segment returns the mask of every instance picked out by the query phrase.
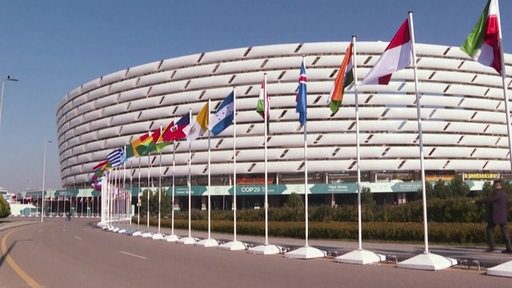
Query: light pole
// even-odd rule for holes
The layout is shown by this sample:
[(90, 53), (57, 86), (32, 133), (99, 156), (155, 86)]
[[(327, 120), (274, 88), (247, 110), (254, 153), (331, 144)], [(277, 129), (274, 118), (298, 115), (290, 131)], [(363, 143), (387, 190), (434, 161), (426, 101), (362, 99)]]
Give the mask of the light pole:
[(0, 126), (1, 128), (1, 123), (3, 107), (3, 102), (5, 86), (5, 82), (8, 81), (19, 81), (18, 79), (12, 78), (8, 75), (7, 77), (2, 80), (2, 89), (0, 99)]
[(44, 207), (45, 189), (45, 183), (46, 165), (47, 148), (47, 144), (52, 143), (50, 140), (46, 140), (44, 143), (44, 148), (43, 167), (42, 184), (42, 188), (41, 195), (42, 193), (41, 212), (41, 222), (43, 222), (44, 214)]

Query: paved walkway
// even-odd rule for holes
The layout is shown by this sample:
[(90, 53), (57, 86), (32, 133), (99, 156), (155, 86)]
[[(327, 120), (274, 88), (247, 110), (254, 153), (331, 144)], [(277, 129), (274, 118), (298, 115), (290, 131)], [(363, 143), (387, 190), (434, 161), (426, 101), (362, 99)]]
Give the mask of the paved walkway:
[[(495, 266), (512, 260), (512, 254), (503, 254), (498, 250), (494, 252), (485, 252), (485, 246), (453, 245), (449, 245), (429, 244), (429, 252), (459, 260), (465, 260), (471, 265), (470, 269), (478, 269), (478, 265), (483, 269)], [(388, 256), (390, 262), (397, 261), (401, 261), (423, 253), (425, 249), (424, 243), (412, 243), (371, 242), (363, 240), (362, 247), (364, 249)], [(344, 254), (357, 249), (359, 245), (357, 241), (339, 240), (329, 240), (309, 239), (308, 244), (310, 246), (318, 248), (327, 252), (329, 257), (333, 257)], [(40, 218), (36, 217), (9, 217), (0, 220), (0, 231), (13, 227), (40, 223)], [(292, 250), (306, 245), (305, 239), (273, 237), (269, 237), (268, 242), (275, 245)], [(255, 246), (265, 242), (264, 235), (260, 236), (244, 235), (239, 234), (236, 239), (245, 243), (251, 246)], [(233, 240), (235, 235), (231, 234), (212, 232), (210, 237), (222, 243)], [(191, 230), (191, 236), (200, 239), (204, 239), (208, 236), (206, 231), (199, 231)], [(149, 231), (145, 223), (140, 225), (132, 224), (131, 229), (139, 229), (143, 232)], [(188, 230), (179, 229), (175, 229), (175, 234), (179, 236), (188, 236)], [(171, 234), (170, 228), (162, 227), (159, 232), (165, 235)], [(158, 233), (158, 228), (150, 225), (149, 232)], [(119, 223), (118, 227), (126, 228), (131, 227), (128, 223)], [(99, 218), (90, 218), (84, 217), (83, 219), (90, 219), (91, 222), (99, 222)], [(63, 216), (61, 221), (66, 221)], [(463, 268), (469, 268), (466, 266), (460, 266)]]

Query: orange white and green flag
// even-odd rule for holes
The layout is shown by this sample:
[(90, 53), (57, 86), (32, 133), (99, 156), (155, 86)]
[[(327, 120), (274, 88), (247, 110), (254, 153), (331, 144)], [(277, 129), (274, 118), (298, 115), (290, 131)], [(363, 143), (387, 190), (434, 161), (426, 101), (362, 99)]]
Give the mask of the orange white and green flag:
[(334, 84), (333, 88), (328, 99), (328, 103), (333, 114), (337, 113), (342, 103), (345, 88), (349, 86), (354, 80), (353, 70), (352, 55), (352, 43), (350, 43), (347, 49), (343, 60), (337, 74)]

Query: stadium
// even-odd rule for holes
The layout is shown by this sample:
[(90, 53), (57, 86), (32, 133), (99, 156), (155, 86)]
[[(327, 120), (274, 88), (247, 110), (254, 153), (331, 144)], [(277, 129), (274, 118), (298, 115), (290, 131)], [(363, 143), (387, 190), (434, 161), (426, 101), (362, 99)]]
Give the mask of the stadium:
[[(119, 172), (124, 187), (129, 187), (135, 197), (143, 189), (162, 186), (169, 191), (174, 182), (178, 201), (188, 194), (188, 180), (190, 176), (194, 207), (204, 208), (210, 175), (213, 208), (229, 207), (235, 182), (241, 208), (257, 208), (263, 205), (264, 170), (267, 166), (270, 205), (282, 205), (284, 196), (294, 192), (304, 194), (304, 173), (307, 168), (310, 202), (336, 205), (355, 201), (357, 186), (355, 85), (348, 86), (341, 109), (333, 116), (327, 103), (337, 73), (349, 42), (326, 42), (259, 46), (209, 52), (162, 60), (125, 69), (92, 80), (69, 92), (59, 104), (56, 114), (62, 185), (77, 197), (88, 197), (94, 194), (90, 184), (94, 166), (106, 159), (107, 154), (135, 140), (141, 135), (177, 120), (190, 111), (195, 116), (210, 99), (212, 114), (224, 98), (234, 90), (236, 94), (236, 123), (217, 136), (203, 136), (190, 143), (185, 139), (147, 156), (130, 158)], [(502, 77), (495, 71), (472, 60), (457, 47), (416, 43), (416, 49), (426, 181), (448, 180), (459, 176), (474, 190), (480, 190), (484, 182), (499, 177), (509, 178), (510, 166)], [(370, 188), (380, 203), (403, 203), (418, 191), (421, 181), (415, 83), (413, 67), (393, 73), (390, 84), (357, 86), (359, 119), (360, 163), (362, 186)], [(388, 44), (380, 42), (359, 42), (356, 58), (358, 80), (362, 79), (374, 65)], [(307, 72), (307, 137), (298, 120), (295, 101), (302, 58), (304, 56)], [(262, 117), (255, 111), (265, 73), (270, 104), (267, 165), (264, 161), (264, 125)], [(511, 72), (512, 56), (505, 54), (506, 69)], [(512, 83), (508, 74), (507, 89), (511, 89)]]

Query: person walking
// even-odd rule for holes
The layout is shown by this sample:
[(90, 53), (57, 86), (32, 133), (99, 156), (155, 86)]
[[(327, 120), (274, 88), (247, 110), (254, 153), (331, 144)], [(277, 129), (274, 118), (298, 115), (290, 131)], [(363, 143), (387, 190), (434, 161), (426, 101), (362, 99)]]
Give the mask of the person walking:
[(501, 253), (512, 253), (512, 247), (510, 235), (508, 229), (508, 223), (507, 219), (508, 209), (508, 196), (507, 192), (503, 187), (502, 181), (500, 179), (493, 181), (493, 194), (485, 199), (478, 202), (488, 204), (488, 223), (486, 229), (488, 247), (487, 251), (491, 252), (496, 249), (495, 245), (494, 232), (496, 226), (499, 224), (506, 247)]

